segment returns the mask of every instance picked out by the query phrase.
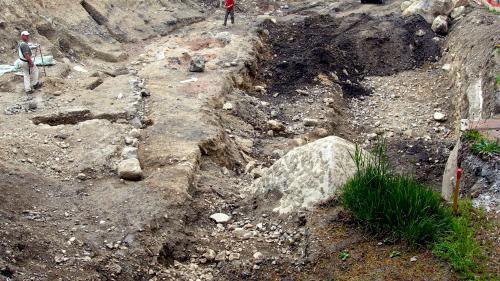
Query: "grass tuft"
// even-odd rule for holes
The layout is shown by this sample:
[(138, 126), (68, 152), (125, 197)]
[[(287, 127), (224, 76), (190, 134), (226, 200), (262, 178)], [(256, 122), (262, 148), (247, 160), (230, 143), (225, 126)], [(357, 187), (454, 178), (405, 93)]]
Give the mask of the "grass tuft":
[(423, 245), (436, 240), (439, 235), (450, 228), (450, 219), (446, 211), (441, 205), (440, 196), (428, 188), (418, 183), (411, 177), (390, 174), (385, 157), (385, 144), (381, 141), (373, 151), (373, 156), (364, 155), (358, 147), (353, 156), (357, 166), (357, 171), (354, 177), (345, 184), (343, 198), (344, 206), (354, 214), (355, 218), (366, 223), (370, 229), (378, 233), (391, 232), (395, 237), (404, 239), (414, 246)]
[(460, 274), (462, 278), (469, 280), (473, 280), (477, 279), (477, 275), (484, 270), (484, 268), (482, 260), (484, 259), (480, 245), (474, 239), (475, 229), (480, 227), (474, 223), (479, 221), (475, 219), (475, 212), (470, 201), (461, 201), (460, 204), (461, 216), (452, 218), (451, 230), (436, 243), (433, 249), (434, 254), (443, 259), (449, 262), (453, 269)]
[(471, 142), (471, 149), (474, 154), (484, 156), (488, 156), (498, 154), (500, 154), (500, 147), (498, 142), (489, 140), (483, 136), (476, 130), (467, 130), (463, 135), (463, 139), (467, 142)]

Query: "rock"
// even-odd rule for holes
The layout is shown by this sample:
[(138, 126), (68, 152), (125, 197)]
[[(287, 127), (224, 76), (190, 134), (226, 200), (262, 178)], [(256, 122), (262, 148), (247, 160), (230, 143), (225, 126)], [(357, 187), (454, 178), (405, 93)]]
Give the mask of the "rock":
[(223, 109), (226, 110), (233, 110), (233, 108), (234, 108), (232, 103), (228, 102), (226, 102), (225, 104), (224, 102)]
[(433, 116), (433, 118), (434, 120), (439, 122), (443, 122), (447, 120), (446, 116), (443, 113), (439, 112), (435, 112)]
[(191, 72), (203, 72), (205, 69), (205, 62), (204, 58), (200, 57), (196, 57), (191, 60), (189, 70)]
[(329, 131), (327, 129), (323, 128), (316, 128), (311, 132), (311, 136), (314, 138), (323, 138), (328, 136), (329, 135)]
[(415, 35), (419, 37), (422, 37), (426, 35), (426, 32), (424, 30), (420, 29), (416, 31)]
[(76, 178), (79, 180), (83, 180), (82, 181), (87, 179), (87, 175), (83, 173), (79, 173)]
[(319, 120), (310, 118), (304, 118), (303, 121), (304, 122), (304, 126), (309, 126), (311, 127), (318, 126), (319, 122)]
[(265, 169), (264, 169), (261, 167), (256, 167), (258, 168), (254, 168), (251, 172), (252, 175), (254, 179), (256, 179), (262, 177), (264, 173)]
[(138, 159), (138, 149), (135, 147), (125, 147), (122, 151), (121, 155), (123, 160), (132, 159)]
[(403, 15), (404, 16), (419, 15), (423, 17), (429, 24), (432, 24), (434, 20), (437, 16), (443, 15), (445, 16), (449, 15), (453, 8), (454, 8), (452, 0), (417, 0), (411, 4), (408, 8), (404, 10)]
[(255, 252), (253, 255), (253, 257), (257, 264), (258, 263), (259, 263), (263, 261), (264, 257), (264, 255), (260, 252)]
[(286, 128), (284, 124), (279, 121), (275, 120), (268, 120), (267, 123), (269, 127), (272, 131), (278, 132), (285, 131)]
[(257, 92), (261, 93), (265, 93), (266, 91), (265, 87), (263, 86), (258, 85), (254, 87), (254, 90)]
[(245, 174), (247, 174), (253, 170), (256, 166), (257, 165), (256, 161), (250, 161), (245, 167)]
[(452, 0), (453, 6), (455, 8), (463, 6), (468, 6), (469, 4), (469, 0)]
[(141, 92), (140, 91), (142, 97), (148, 97), (152, 94), (151, 93), (148, 89), (142, 89)]
[(401, 11), (405, 11), (406, 9), (412, 5), (412, 1), (403, 1), (401, 4), (400, 9), (401, 7)]
[(266, 197), (271, 194), (277, 202), (270, 201), (265, 203), (277, 205), (272, 210), (281, 213), (286, 213), (301, 208), (309, 208), (319, 201), (325, 200), (334, 194), (338, 188), (342, 187), (348, 179), (354, 175), (356, 168), (351, 156), (355, 149), (355, 145), (339, 137), (330, 136), (294, 149), (280, 159), (264, 173), (264, 175), (253, 183), (250, 188), (250, 192)]
[(131, 158), (133, 159), (127, 159), (120, 162), (118, 166), (118, 173), (119, 177), (123, 179), (128, 180), (136, 181), (142, 179), (142, 171), (139, 160), (135, 158)]
[(217, 223), (227, 223), (231, 218), (231, 217), (223, 213), (214, 213), (209, 217)]
[(228, 259), (230, 261), (239, 260), (240, 258), (240, 254), (238, 253), (230, 253)]
[(68, 259), (68, 258), (64, 256), (57, 255), (54, 257), (54, 261), (58, 264), (61, 264), (69, 260)]
[(417, 260), (417, 256), (413, 256), (412, 258), (411, 256), (410, 262), (416, 262)]
[(445, 64), (442, 66), (442, 70), (449, 71), (451, 70), (451, 65), (449, 64)]
[(231, 41), (231, 34), (228, 32), (220, 32), (214, 36), (214, 40), (215, 39), (222, 42), (226, 45), (230, 43)]
[(225, 261), (226, 259), (226, 251), (222, 251), (218, 253), (215, 258), (215, 261), (219, 262), (221, 261)]
[(371, 133), (367, 135), (368, 140), (372, 140), (376, 139), (378, 135), (375, 133)]
[(435, 18), (432, 24), (431, 29), (435, 32), (439, 34), (443, 34), (444, 35), (448, 33), (448, 26), (447, 17), (445, 16), (440, 15)]
[(115, 263), (111, 263), (111, 264), (106, 265), (106, 269), (113, 274), (117, 275), (121, 274), (122, 270), (121, 266)]
[(204, 254), (203, 256), (209, 261), (211, 261), (215, 260), (216, 256), (216, 252), (215, 251), (211, 249), (207, 249), (207, 250)]
[(459, 17), (464, 14), (465, 11), (465, 7), (464, 6), (460, 6), (458, 7), (453, 9), (450, 16), (451, 16), (451, 18), (455, 19)]
[(132, 129), (129, 133), (128, 135), (132, 138), (139, 139), (141, 136), (141, 134), (140, 130), (136, 129)]

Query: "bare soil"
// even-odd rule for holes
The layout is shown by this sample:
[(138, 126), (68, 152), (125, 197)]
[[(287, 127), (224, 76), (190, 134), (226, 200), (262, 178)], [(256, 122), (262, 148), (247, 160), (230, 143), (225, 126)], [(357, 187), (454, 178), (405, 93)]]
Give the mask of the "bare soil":
[[(450, 99), (456, 95), (439, 62), (440, 42), (422, 19), (398, 17), (399, 2), (391, 1), (382, 7), (349, 2), (243, 2), (234, 27), (222, 28), (222, 11), (211, 1), (173, 3), (155, 2), (151, 5), (88, 0), (76, 5), (68, 3), (48, 4), (58, 25), (23, 23), (26, 27), (35, 27), (43, 43), (49, 44), (59, 63), (48, 69), (45, 86), (30, 99), (20, 94), (20, 78), (12, 74), (0, 78), (0, 107), (9, 113), (0, 116), (0, 275), (8, 280), (415, 280), (457, 280), (457, 276), (426, 249), (412, 250), (400, 241), (384, 242), (386, 237), (374, 237), (351, 219), (335, 198), (313, 209), (282, 216), (265, 211), (266, 203), (245, 192), (256, 176), (291, 149), (329, 135), (338, 135), (369, 148), (374, 142), (373, 134), (387, 137), (390, 163), (398, 172), (410, 173), (437, 190), (458, 122)], [(115, 171), (125, 147), (137, 147), (144, 180), (135, 182), (120, 180)], [(188, 73), (189, 63), (194, 56), (206, 59), (205, 73)], [(232, 216), (228, 224), (217, 224), (208, 217), (218, 211)], [(285, 124), (284, 132), (271, 132), (267, 121), (273, 119)], [(432, 117), (437, 110), (448, 116), (445, 122), (435, 122)], [(10, 61), (16, 54), (2, 51), (0, 58)], [(4, 39), (12, 28), (10, 21), (1, 33)], [(341, 251), (347, 251), (351, 257), (343, 262), (339, 257)], [(486, 242), (496, 234), (486, 233)], [(402, 254), (391, 258), (393, 250)], [(245, 171), (251, 161), (254, 169)], [(415, 35), (420, 28), (426, 35)], [(222, 109), (229, 102), (233, 109)], [(74, 17), (65, 17), (72, 10)]]

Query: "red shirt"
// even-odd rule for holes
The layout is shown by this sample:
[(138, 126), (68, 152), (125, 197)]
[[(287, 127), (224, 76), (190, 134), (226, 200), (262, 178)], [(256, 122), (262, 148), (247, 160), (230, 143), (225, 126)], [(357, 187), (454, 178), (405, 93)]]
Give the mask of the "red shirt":
[(235, 0), (226, 0), (226, 9), (229, 11), (233, 10), (235, 5)]

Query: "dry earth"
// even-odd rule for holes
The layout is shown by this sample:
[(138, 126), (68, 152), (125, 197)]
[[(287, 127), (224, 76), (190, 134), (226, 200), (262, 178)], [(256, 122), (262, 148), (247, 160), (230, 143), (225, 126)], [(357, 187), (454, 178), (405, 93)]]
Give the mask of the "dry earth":
[[(47, 68), (44, 87), (29, 99), (21, 93), (21, 77), (11, 74), (0, 77), (0, 226), (0, 276), (8, 280), (403, 280), (454, 280), (458, 277), (428, 251), (411, 249), (401, 243), (383, 243), (384, 237), (372, 237), (353, 221), (334, 198), (312, 211), (303, 210), (283, 217), (268, 211), (266, 203), (245, 192), (250, 183), (291, 149), (331, 134), (371, 147), (378, 134), (387, 137), (391, 165), (398, 171), (412, 174), (439, 191), (442, 171), (457, 136), (458, 119), (454, 97), (458, 94), (442, 67), (440, 47), (447, 39), (436, 35), (420, 18), (401, 19), (399, 0), (378, 6), (342, 1), (241, 2), (235, 26), (222, 27), (222, 11), (214, 8), (216, 1), (85, 1), (39, 1), (36, 5), (44, 16), (18, 17), (27, 1), (19, 1), (19, 6), (7, 4), (0, 22), (0, 61), (11, 62), (15, 57), (15, 39), (20, 29), (36, 29), (34, 38), (56, 57), (57, 65)], [(122, 159), (137, 158), (142, 169), (142, 181), (122, 181), (115, 172)], [(192, 58), (202, 58), (206, 61), (205, 72), (188, 72)], [(208, 217), (218, 211), (232, 216), (228, 224), (216, 224)], [(352, 258), (343, 263), (337, 255), (346, 249)], [(469, 17), (482, 17), (485, 11), (472, 11)], [(391, 251), (401, 251), (401, 257), (389, 258)], [(435, 112), (446, 116), (436, 122)], [(498, 264), (498, 252), (492, 260)], [(426, 35), (416, 36), (421, 29)]]

